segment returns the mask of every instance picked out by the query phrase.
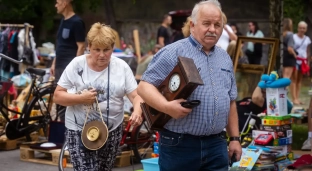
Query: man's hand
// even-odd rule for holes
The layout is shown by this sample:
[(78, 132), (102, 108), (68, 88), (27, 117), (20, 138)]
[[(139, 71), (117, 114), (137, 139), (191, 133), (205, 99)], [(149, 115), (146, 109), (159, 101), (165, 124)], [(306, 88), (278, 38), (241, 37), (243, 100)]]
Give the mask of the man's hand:
[(182, 107), (181, 104), (181, 102), (185, 102), (187, 100), (181, 99), (177, 99), (179, 100), (175, 100), (168, 102), (165, 106), (166, 111), (165, 113), (169, 115), (173, 118), (175, 119), (179, 119), (184, 117), (188, 115), (192, 110), (192, 109)]
[(230, 160), (232, 156), (235, 152), (236, 156), (236, 161), (239, 161), (241, 157), (242, 153), (242, 149), (241, 145), (239, 141), (230, 141), (229, 145), (229, 149), (228, 156), (229, 154), (229, 158)]

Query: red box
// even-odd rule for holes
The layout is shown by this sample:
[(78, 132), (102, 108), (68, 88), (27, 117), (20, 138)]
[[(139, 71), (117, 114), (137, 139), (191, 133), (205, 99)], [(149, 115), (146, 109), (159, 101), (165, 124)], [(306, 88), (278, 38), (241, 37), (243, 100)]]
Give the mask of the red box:
[(273, 139), (273, 136), (270, 134), (260, 134), (255, 140), (255, 144), (260, 145), (266, 145), (270, 143)]

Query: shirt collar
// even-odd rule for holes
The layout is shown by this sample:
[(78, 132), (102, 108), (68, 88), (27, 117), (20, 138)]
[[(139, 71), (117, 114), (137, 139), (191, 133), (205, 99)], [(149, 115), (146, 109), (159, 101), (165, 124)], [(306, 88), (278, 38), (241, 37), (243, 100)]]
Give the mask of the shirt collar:
[[(196, 49), (201, 50), (202, 50), (203, 46), (191, 35), (190, 34), (189, 39), (190, 42)], [(215, 45), (211, 48), (210, 53), (213, 53), (215, 49)]]

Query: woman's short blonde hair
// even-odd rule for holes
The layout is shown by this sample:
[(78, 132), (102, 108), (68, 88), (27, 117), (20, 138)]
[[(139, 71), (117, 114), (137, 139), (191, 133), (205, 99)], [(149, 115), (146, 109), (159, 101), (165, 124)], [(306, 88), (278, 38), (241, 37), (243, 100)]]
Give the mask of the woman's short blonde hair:
[(182, 28), (182, 32), (184, 36), (185, 37), (186, 37), (190, 36), (191, 32), (190, 34), (190, 27), (191, 17), (188, 17)]
[(88, 43), (91, 47), (91, 45), (98, 47), (105, 48), (110, 47), (114, 47), (114, 46), (116, 39), (116, 34), (115, 36), (113, 29), (109, 26), (104, 24), (100, 24), (99, 22), (94, 24), (93, 24), (87, 35), (87, 39)]

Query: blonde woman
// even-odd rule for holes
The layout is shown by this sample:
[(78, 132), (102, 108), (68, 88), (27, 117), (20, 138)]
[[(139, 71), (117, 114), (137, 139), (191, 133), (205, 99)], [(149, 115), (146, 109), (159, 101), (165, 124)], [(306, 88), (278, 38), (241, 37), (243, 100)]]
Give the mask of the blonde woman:
[(283, 77), (286, 78), (291, 78), (292, 72), (293, 74), (293, 69), (296, 65), (296, 54), (294, 50), (294, 44), (292, 28), (292, 20), (289, 18), (285, 18), (283, 22)]
[[(93, 170), (96, 171), (108, 171), (112, 170), (114, 162), (122, 135), (122, 125), (124, 113), (123, 109), (124, 103), (123, 97), (126, 95), (132, 103), (134, 107), (134, 111), (130, 118), (132, 125), (139, 125), (142, 121), (142, 112), (140, 106), (141, 98), (137, 94), (137, 84), (133, 74), (127, 63), (116, 57), (112, 56), (113, 49), (116, 37), (112, 29), (108, 26), (95, 23), (91, 28), (87, 35), (88, 45), (90, 53), (74, 58), (65, 69), (59, 81), (54, 94), (54, 102), (67, 107), (65, 115), (65, 125), (67, 129), (65, 135), (74, 170), (79, 171)], [(98, 150), (94, 151), (86, 150), (80, 147), (80, 135), (85, 119), (86, 111), (84, 110), (86, 105), (88, 106), (97, 106), (95, 102), (97, 98), (100, 109), (103, 115), (104, 120), (109, 129), (108, 139), (105, 145)], [(88, 120), (100, 120), (100, 115), (95, 107), (89, 111)]]
[(182, 28), (182, 32), (184, 36), (185, 37), (191, 36), (190, 35), (190, 27), (191, 17), (188, 17)]
[(292, 81), (290, 88), (291, 86), (291, 91), (293, 102), (296, 105), (304, 104), (299, 100), (299, 93), (300, 91), (302, 78), (303, 74), (305, 74), (309, 72), (309, 70), (305, 70), (304, 67), (309, 65), (309, 59), (311, 55), (310, 52), (310, 47), (311, 41), (309, 37), (305, 35), (307, 30), (307, 23), (303, 21), (300, 21), (298, 25), (298, 31), (297, 33), (293, 35), (294, 43), (294, 47), (297, 52), (297, 57), (296, 66), (291, 77)]

